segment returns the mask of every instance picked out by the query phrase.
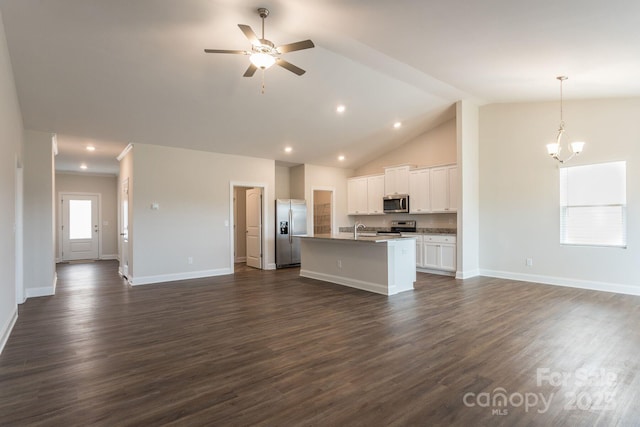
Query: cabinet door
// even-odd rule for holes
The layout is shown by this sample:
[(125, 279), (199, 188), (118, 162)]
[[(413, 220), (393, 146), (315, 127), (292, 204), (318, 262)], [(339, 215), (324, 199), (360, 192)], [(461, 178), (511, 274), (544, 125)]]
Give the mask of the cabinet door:
[(384, 192), (385, 178), (383, 174), (378, 176), (372, 176), (367, 178), (367, 195), (368, 193), (367, 202), (368, 207), (367, 210), (369, 214), (383, 214), (383, 202)]
[(447, 168), (448, 180), (448, 205), (449, 211), (457, 211), (458, 193), (458, 180), (457, 167), (453, 166)]
[(448, 183), (449, 181), (448, 168), (437, 168), (431, 169), (430, 183), (431, 209), (434, 212), (443, 212), (447, 211), (449, 207), (448, 200)]
[(440, 245), (431, 243), (425, 242), (423, 246), (423, 252), (424, 250), (423, 257), (424, 261), (422, 266), (426, 268), (440, 269)]
[(424, 259), (423, 250), (424, 246), (422, 236), (418, 236), (416, 239), (416, 266), (419, 267), (424, 267)]
[(409, 198), (410, 214), (428, 213), (430, 210), (430, 169), (424, 169), (422, 170), (410, 171), (409, 176)]
[(409, 190), (409, 166), (400, 166), (402, 167), (385, 168), (385, 195), (408, 194)]
[(363, 215), (367, 214), (367, 177), (362, 178), (353, 178), (348, 180), (347, 193), (348, 200), (347, 201), (348, 214), (353, 215)]
[(452, 271), (456, 271), (456, 245), (442, 244), (440, 247), (440, 264), (441, 264), (440, 268), (443, 270)]

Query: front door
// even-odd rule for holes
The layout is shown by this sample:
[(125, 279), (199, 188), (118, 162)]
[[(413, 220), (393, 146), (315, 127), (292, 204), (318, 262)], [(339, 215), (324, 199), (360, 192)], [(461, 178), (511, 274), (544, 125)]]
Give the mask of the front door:
[(62, 260), (65, 261), (87, 259), (97, 259), (99, 256), (99, 229), (98, 222), (99, 216), (98, 195), (62, 194)]
[(247, 266), (262, 269), (262, 264), (262, 188), (254, 188), (246, 190), (246, 262)]

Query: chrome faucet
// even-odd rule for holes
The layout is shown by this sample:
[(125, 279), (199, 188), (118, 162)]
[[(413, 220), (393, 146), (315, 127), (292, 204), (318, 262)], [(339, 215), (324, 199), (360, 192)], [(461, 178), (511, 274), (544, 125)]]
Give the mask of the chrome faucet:
[(366, 225), (362, 223), (356, 222), (354, 226), (354, 240), (357, 239), (357, 233), (359, 228), (365, 229), (366, 227)]

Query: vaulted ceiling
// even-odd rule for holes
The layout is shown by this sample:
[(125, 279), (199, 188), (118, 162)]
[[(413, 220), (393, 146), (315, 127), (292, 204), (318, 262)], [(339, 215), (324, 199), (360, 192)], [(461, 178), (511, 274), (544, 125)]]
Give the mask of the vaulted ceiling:
[[(454, 116), (453, 103), (462, 98), (484, 103), (554, 100), (558, 97), (557, 75), (568, 75), (564, 98), (584, 98), (640, 96), (640, 25), (640, 2), (633, 0), (539, 0), (534, 2), (517, 0), (470, 1), (466, 0), (127, 0), (0, 0), (1, 7), (25, 128), (57, 133), (60, 146), (59, 169), (76, 170), (84, 145), (94, 144), (111, 163), (89, 167), (93, 172), (113, 172), (113, 153), (131, 141), (269, 158), (287, 162), (356, 167)], [(259, 33), (258, 7), (267, 7), (271, 13), (266, 22), (265, 36), (278, 45), (311, 38), (316, 48), (286, 54), (285, 58), (308, 72), (299, 77), (276, 65), (264, 72), (265, 94), (261, 94), (263, 74), (259, 71), (251, 78), (241, 77), (249, 63), (246, 56), (203, 53), (205, 48), (246, 50), (251, 46), (236, 24), (247, 24)], [(335, 113), (338, 103), (347, 106), (344, 114)], [(399, 130), (391, 126), (397, 121), (404, 123)], [(292, 153), (284, 153), (284, 146), (292, 146)], [(347, 158), (342, 163), (336, 159), (340, 153)]]

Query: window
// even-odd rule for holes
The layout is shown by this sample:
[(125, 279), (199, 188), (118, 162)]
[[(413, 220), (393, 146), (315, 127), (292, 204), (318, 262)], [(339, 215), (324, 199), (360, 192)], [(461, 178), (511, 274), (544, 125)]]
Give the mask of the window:
[(92, 221), (92, 213), (91, 200), (69, 200), (69, 237), (71, 240), (82, 239), (91, 239), (92, 235), (91, 225)]
[(626, 247), (626, 162), (622, 161), (591, 165), (560, 168), (560, 243), (568, 245), (580, 245)]

